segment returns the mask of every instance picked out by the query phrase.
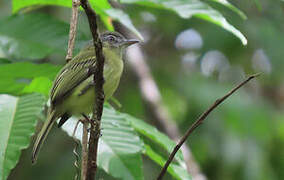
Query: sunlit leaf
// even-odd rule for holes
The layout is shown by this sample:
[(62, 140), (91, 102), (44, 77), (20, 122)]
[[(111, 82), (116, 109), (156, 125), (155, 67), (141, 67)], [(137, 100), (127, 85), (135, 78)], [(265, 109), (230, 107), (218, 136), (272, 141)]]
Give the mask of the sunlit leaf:
[[(41, 5), (55, 5), (59, 6), (72, 7), (72, 1), (66, 0), (13, 0), (12, 9), (13, 13), (15, 13), (24, 8)], [(101, 11), (101, 9), (106, 9), (111, 7), (107, 0), (100, 0), (98, 1), (90, 1), (91, 4), (93, 8), (95, 8), (96, 11)]]
[(124, 3), (134, 3), (151, 7), (155, 8), (159, 8), (163, 9), (170, 10), (178, 14), (180, 17), (185, 18), (197, 17), (218, 25), (230, 32), (240, 39), (245, 46), (247, 44), (247, 40), (244, 35), (227, 21), (223, 15), (216, 10), (211, 7), (207, 4), (199, 0), (175, 0), (177, 1), (169, 0), (162, 0), (158, 1), (154, 0), (122, 0), (119, 2)]
[(36, 77), (38, 78), (34, 78), (30, 84), (23, 89), (22, 93), (26, 94), (27, 93), (35, 93), (33, 92), (44, 94), (46, 96), (50, 95), (49, 94), (49, 91), (52, 86), (52, 82), (49, 78), (45, 77)]
[(118, 21), (125, 26), (135, 34), (137, 35), (140, 40), (143, 40), (143, 37), (142, 36), (132, 23), (132, 22), (128, 15), (121, 10), (119, 9), (114, 9), (113, 8), (105, 10), (105, 13), (110, 17), (113, 19)]
[[(134, 26), (131, 21), (131, 20), (127, 14), (122, 11), (118, 9), (113, 9), (110, 5), (107, 0), (101, 0), (97, 1), (90, 1), (91, 5), (95, 9), (96, 13), (100, 15), (105, 23), (107, 28), (110, 30), (114, 29), (111, 23), (106, 23), (106, 17), (104, 16), (108, 16), (113, 19), (118, 21), (125, 26), (134, 33), (142, 40), (144, 40), (142, 36)], [(21, 9), (24, 8), (31, 6), (38, 5), (55, 5), (60, 6), (71, 7), (72, 5), (72, 1), (68, 0), (13, 0), (13, 12), (15, 13)], [(69, 31), (69, 28), (65, 29)]]
[(14, 168), (19, 159), (21, 152), (21, 150), (28, 147), (30, 142), (30, 138), (33, 134), (35, 130), (35, 126), (37, 121), (37, 117), (41, 111), (45, 102), (44, 96), (39, 94), (31, 94), (24, 96), (20, 97), (16, 97), (7, 95), (0, 95), (0, 158), (0, 180), (6, 180), (12, 168)]
[(209, 0), (217, 3), (218, 3), (230, 9), (239, 15), (241, 18), (246, 19), (247, 19), (247, 16), (239, 9), (226, 0)]

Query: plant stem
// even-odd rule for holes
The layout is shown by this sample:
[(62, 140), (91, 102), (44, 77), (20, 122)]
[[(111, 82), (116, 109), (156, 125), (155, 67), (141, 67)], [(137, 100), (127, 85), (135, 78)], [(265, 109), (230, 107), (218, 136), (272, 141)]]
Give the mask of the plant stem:
[(218, 99), (197, 119), (187, 131), (184, 136), (183, 136), (170, 155), (168, 159), (160, 173), (157, 179), (158, 180), (162, 180), (162, 179), (166, 172), (168, 167), (172, 161), (174, 157), (177, 152), (181, 147), (187, 139), (192, 132), (200, 125), (201, 125), (208, 115), (215, 109), (225, 100), (230, 96), (236, 91), (251, 80), (260, 75), (261, 74), (256, 74), (250, 76), (245, 80), (234, 88), (224, 96), (222, 98)]
[(65, 58), (68, 63), (72, 58), (73, 52), (75, 41), (76, 34), (76, 30), (78, 19), (78, 10), (80, 5), (80, 1), (78, 0), (72, 0), (72, 13), (70, 23), (69, 38), (68, 42), (68, 46), (66, 58)]
[(82, 154), (81, 171), (81, 180), (86, 180), (87, 172), (88, 156), (88, 128), (89, 122), (85, 119), (82, 121), (81, 121), (83, 125), (82, 143)]

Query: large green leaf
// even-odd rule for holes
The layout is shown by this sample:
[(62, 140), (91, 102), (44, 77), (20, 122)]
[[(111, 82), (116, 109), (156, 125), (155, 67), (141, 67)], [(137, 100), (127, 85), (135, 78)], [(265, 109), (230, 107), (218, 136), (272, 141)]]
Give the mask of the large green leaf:
[(60, 66), (57, 66), (49, 64), (35, 64), (27, 62), (23, 62), (19, 63), (15, 63), (7, 64), (0, 65), (0, 93), (14, 94), (17, 95), (24, 93), (31, 92), (42, 92), (35, 90), (35, 84), (38, 88), (37, 89), (39, 90), (39, 86), (41, 86), (41, 91), (43, 86), (48, 87), (46, 88), (50, 87), (50, 83), (46, 79), (45, 81), (41, 81), (33, 82), (33, 86), (34, 90), (31, 90), (31, 86), (28, 91), (27, 89), (23, 93), (23, 88), (29, 84), (34, 78), (43, 77), (45, 77), (49, 79), (49, 80), (53, 80), (60, 68)]
[[(141, 155), (143, 150), (143, 143), (139, 137), (129, 123), (125, 118), (123, 114), (121, 114), (110, 108), (104, 108), (104, 111), (102, 119), (102, 136), (99, 141), (98, 162), (98, 166), (111, 175), (116, 178), (127, 180), (139, 180), (143, 179), (142, 163), (142, 159)], [(75, 125), (77, 119), (73, 118), (69, 120), (63, 125), (63, 129), (70, 135), (71, 135)], [(81, 139), (82, 127), (79, 125), (76, 135), (77, 139)]]
[[(170, 140), (167, 136), (161, 133), (155, 128), (147, 124), (141, 120), (135, 118), (127, 114), (116, 111), (109, 106), (105, 106), (102, 121), (102, 138), (100, 139), (99, 150), (99, 166), (115, 177), (119, 177), (125, 179), (142, 179), (141, 170), (142, 166), (141, 155), (142, 153), (146, 155), (160, 166), (163, 166), (165, 161), (160, 153), (153, 150), (146, 144), (142, 143), (140, 138), (136, 133), (147, 137), (168, 152), (171, 152), (176, 143)], [(191, 179), (186, 170), (185, 161), (184, 163), (183, 156), (179, 150), (175, 158), (176, 162), (172, 163), (168, 172), (177, 179)], [(64, 125), (63, 129), (67, 131), (70, 136), (76, 122), (75, 118)], [(77, 132), (76, 137), (80, 140), (82, 128), (80, 126)], [(134, 172), (140, 172), (135, 176), (133, 176)], [(119, 171), (117, 171), (117, 166), (121, 167)]]
[[(177, 165), (172, 162), (169, 166), (167, 170), (175, 179), (184, 180), (189, 180), (193, 179), (189, 175), (186, 170), (178, 165)], [(163, 167), (166, 161), (163, 157), (153, 150), (150, 145), (145, 144), (146, 152), (145, 152), (147, 156), (162, 167)]]
[(41, 111), (45, 102), (44, 96), (37, 94), (31, 94), (24, 96), (20, 97), (16, 97), (7, 95), (0, 95), (0, 173), (0, 180), (6, 180), (12, 168), (14, 168), (19, 159), (20, 155), (22, 149), (27, 148), (30, 142), (30, 138), (35, 130), (35, 126), (37, 121), (37, 117)]
[[(0, 20), (0, 46), (4, 53), (8, 56), (17, 59), (36, 59), (43, 58), (51, 53), (55, 53), (64, 55), (66, 52), (68, 39), (69, 27), (67, 23), (60, 21), (52, 17), (45, 14), (36, 13), (27, 14), (15, 15)], [(87, 38), (84, 34), (78, 32), (76, 38), (76, 47), (75, 51), (77, 52)]]
[[(105, 23), (106, 17), (107, 16), (111, 17), (111, 18), (118, 21), (124, 25), (137, 35), (141, 40), (144, 40), (142, 36), (134, 26), (131, 21), (128, 15), (122, 11), (117, 9), (113, 9), (107, 0), (101, 0), (97, 1), (90, 1), (91, 4), (94, 8), (98, 15), (99, 14), (102, 18)], [(54, 5), (67, 7), (71, 7), (72, 5), (72, 1), (68, 0), (13, 0), (13, 5), (12, 10), (13, 8), (13, 13), (15, 13), (21, 9), (24, 8), (31, 6), (38, 5)], [(113, 30), (113, 28), (109, 23), (107, 27), (109, 30)], [(69, 29), (68, 27), (67, 30)]]
[[(72, 0), (71, 1), (69, 0), (13, 0), (12, 9), (13, 13), (15, 13), (19, 11), (20, 9), (32, 6), (39, 5), (54, 5), (68, 7), (72, 7)], [(107, 0), (100, 0), (98, 1), (90, 1), (92, 6), (94, 7), (96, 11), (101, 11), (101, 9), (111, 8), (109, 7), (111, 7)]]
[(128, 15), (121, 10), (120, 9), (116, 9), (110, 8), (111, 9), (107, 9), (103, 12), (105, 12), (107, 16), (111, 17), (113, 19), (118, 21), (125, 26), (135, 34), (140, 40), (144, 40), (142, 35), (140, 33), (135, 27), (132, 23), (132, 22)]
[(36, 77), (38, 78), (34, 78), (30, 84), (23, 89), (22, 93), (26, 94), (27, 93), (40, 93), (46, 95), (44, 96), (48, 96), (49, 94), (49, 92), (52, 86), (52, 81), (46, 77)]
[(217, 3), (218, 3), (230, 9), (239, 15), (241, 18), (246, 19), (247, 19), (247, 16), (240, 10), (236, 7), (226, 0), (209, 0)]
[[(129, 115), (125, 115), (127, 120), (130, 122), (132, 127), (140, 134), (148, 138), (163, 148), (169, 154), (171, 153), (174, 148), (176, 144), (175, 142), (171, 140), (164, 134), (160, 132), (154, 127), (149, 125), (143, 121), (139, 119), (133, 117)], [(178, 163), (172, 162), (170, 167), (169, 167), (168, 171), (171, 175), (177, 179), (191, 179), (191, 178), (187, 172), (186, 167), (186, 165), (182, 154), (180, 150), (176, 153), (174, 160), (175, 159)], [(146, 150), (146, 155), (162, 167), (164, 165), (165, 161), (163, 156), (159, 154), (161, 152), (155, 152), (150, 146), (146, 144), (145, 146)]]
[(244, 45), (248, 44), (247, 43), (247, 40), (244, 35), (227, 21), (221, 13), (211, 7), (207, 4), (199, 0), (122, 0), (119, 2), (126, 3), (134, 3), (147, 6), (149, 7), (167, 9), (165, 10), (170, 10), (178, 14), (180, 17), (185, 18), (197, 17), (205, 20), (220, 26), (224, 28), (226, 30), (232, 33), (241, 40)]
[[(159, 131), (154, 127), (148, 124), (143, 121), (133, 117), (129, 115), (125, 115), (127, 116), (127, 120), (131, 123), (132, 127), (135, 128), (136, 131), (143, 135), (147, 137), (158, 144), (163, 148), (169, 153), (173, 150), (176, 144), (175, 142), (171, 140), (164, 134)], [(181, 166), (185, 168), (186, 168), (186, 165), (183, 158), (181, 151), (178, 151), (175, 157), (175, 158), (180, 165)]]

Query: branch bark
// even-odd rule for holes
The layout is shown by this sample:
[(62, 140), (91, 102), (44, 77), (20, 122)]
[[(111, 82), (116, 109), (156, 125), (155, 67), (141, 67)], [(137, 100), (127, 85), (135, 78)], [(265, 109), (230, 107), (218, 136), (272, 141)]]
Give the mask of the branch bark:
[(90, 135), (88, 143), (88, 157), (87, 180), (94, 180), (97, 168), (97, 159), (98, 143), (100, 135), (100, 128), (101, 118), (103, 110), (104, 97), (103, 86), (104, 81), (103, 76), (104, 63), (105, 61), (102, 50), (102, 43), (99, 37), (98, 33), (97, 20), (96, 22), (97, 16), (95, 12), (91, 7), (88, 0), (81, 0), (81, 5), (85, 11), (87, 16), (90, 28), (91, 33), (93, 38), (93, 42), (95, 47), (95, 53), (97, 60), (96, 66), (94, 70), (95, 94), (95, 105), (93, 111), (93, 116), (90, 122)]
[[(135, 46), (130, 47), (127, 53), (127, 59), (138, 78), (140, 90), (143, 98), (145, 102), (151, 111), (153, 111), (154, 119), (161, 127), (164, 132), (172, 139), (177, 143), (181, 136), (178, 128), (172, 119), (168, 111), (164, 105), (161, 98), (161, 94), (156, 83), (153, 78), (149, 67), (146, 62), (141, 49), (138, 45), (133, 45)], [(195, 160), (188, 146), (184, 146), (181, 148), (186, 163), (188, 172), (191, 174), (194, 180), (207, 180), (206, 176), (201, 172), (198, 164)]]
[[(78, 18), (78, 13), (80, 4), (80, 0), (72, 0), (72, 12), (70, 22), (69, 36), (67, 53), (66, 58), (65, 57), (67, 64), (73, 57), (73, 51), (75, 43), (77, 26)], [(84, 120), (80, 120), (80, 121), (83, 125), (82, 145), (82, 153), (81, 172), (81, 180), (85, 180), (86, 178), (87, 171), (88, 153), (87, 149), (88, 141), (88, 134), (87, 129), (88, 125), (88, 121), (86, 119)], [(77, 147), (79, 143), (77, 139), (75, 137), (74, 139), (76, 142), (76, 146), (74, 150), (74, 153), (76, 157), (75, 166), (77, 168), (79, 168), (78, 163), (78, 155), (76, 151)], [(76, 131), (79, 121), (78, 122), (74, 130), (73, 135), (73, 137)], [(77, 172), (75, 179), (78, 179), (79, 173)]]
[(215, 109), (225, 100), (229, 97), (236, 91), (251, 80), (258, 76), (259, 76), (259, 74), (255, 74), (250, 76), (245, 80), (234, 88), (224, 96), (221, 98), (216, 100), (213, 105), (212, 105), (199, 117), (187, 131), (185, 134), (176, 146), (170, 155), (168, 159), (158, 177), (157, 180), (162, 180), (162, 179), (166, 172), (168, 167), (172, 161), (174, 157), (177, 152), (181, 147), (187, 139), (192, 132), (200, 125), (201, 125), (208, 115)]
[(65, 58), (68, 63), (72, 58), (73, 56), (74, 43), (75, 44), (76, 33), (78, 18), (78, 10), (80, 5), (80, 1), (78, 0), (72, 0), (72, 13), (70, 21), (69, 38), (68, 42), (68, 46), (66, 58)]

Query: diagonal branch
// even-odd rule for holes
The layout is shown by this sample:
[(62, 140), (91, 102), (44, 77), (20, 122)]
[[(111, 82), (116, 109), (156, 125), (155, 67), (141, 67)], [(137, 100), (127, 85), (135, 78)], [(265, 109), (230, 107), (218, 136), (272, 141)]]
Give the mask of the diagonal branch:
[(157, 179), (158, 180), (162, 180), (162, 179), (166, 172), (168, 167), (169, 166), (178, 150), (179, 150), (191, 133), (200, 125), (201, 125), (208, 115), (215, 109), (225, 100), (229, 97), (236, 91), (251, 80), (260, 75), (261, 74), (257, 74), (249, 76), (246, 80), (245, 80), (237, 86), (234, 88), (224, 96), (221, 98), (216, 100), (213, 105), (210, 106), (194, 123), (187, 131), (186, 133), (175, 147), (164, 166)]
[(87, 16), (90, 28), (91, 33), (93, 38), (93, 42), (95, 47), (95, 53), (97, 61), (96, 66), (94, 70), (95, 94), (95, 105), (93, 111), (93, 116), (90, 123), (90, 133), (88, 151), (88, 159), (87, 180), (93, 180), (97, 169), (97, 159), (98, 143), (100, 135), (100, 126), (101, 118), (103, 110), (104, 97), (103, 86), (104, 81), (103, 76), (104, 63), (105, 61), (102, 50), (102, 43), (99, 37), (98, 33), (97, 20), (96, 22), (97, 16), (95, 12), (91, 7), (88, 0), (81, 0), (81, 5), (85, 11)]

